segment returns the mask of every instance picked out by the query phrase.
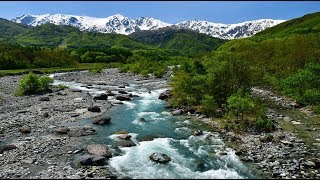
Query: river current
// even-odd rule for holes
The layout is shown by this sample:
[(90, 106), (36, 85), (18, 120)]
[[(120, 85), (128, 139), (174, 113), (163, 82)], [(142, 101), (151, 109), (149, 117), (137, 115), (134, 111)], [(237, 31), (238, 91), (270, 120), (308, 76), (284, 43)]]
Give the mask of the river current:
[[(191, 131), (202, 128), (195, 121), (185, 116), (172, 116), (170, 112), (164, 108), (167, 102), (158, 99), (160, 93), (167, 89), (159, 89), (151, 91), (142, 85), (131, 84), (124, 90), (130, 90), (132, 94), (138, 95), (138, 97), (133, 97), (132, 101), (123, 101), (124, 104), (115, 106), (108, 114), (111, 118), (111, 123), (105, 126), (95, 126), (99, 134), (91, 136), (86, 142), (87, 144), (98, 143), (104, 144), (110, 147), (114, 155), (109, 161), (110, 166), (116, 170), (119, 175), (128, 176), (132, 178), (153, 179), (161, 178), (190, 179), (198, 179), (202, 178), (207, 179), (245, 179), (258, 178), (252, 174), (247, 166), (243, 164), (235, 154), (234, 150), (225, 147), (224, 143), (217, 133), (204, 130), (203, 136), (193, 136)], [(121, 131), (127, 131), (132, 136), (131, 140), (137, 145), (132, 147), (122, 147), (118, 148), (115, 145), (119, 139), (115, 133)], [(94, 95), (105, 91), (97, 89), (89, 89), (80, 86), (84, 84), (72, 82), (66, 82), (55, 80), (54, 84), (63, 84), (71, 88), (80, 89)], [(150, 160), (149, 155), (155, 152), (164, 153), (172, 158), (168, 164), (159, 164)], [(90, 119), (84, 119), (76, 122), (77, 124), (86, 125), (91, 125)], [(139, 142), (140, 138), (153, 137), (153, 140)], [(117, 101), (111, 96), (109, 101)], [(142, 122), (140, 118), (145, 119)]]

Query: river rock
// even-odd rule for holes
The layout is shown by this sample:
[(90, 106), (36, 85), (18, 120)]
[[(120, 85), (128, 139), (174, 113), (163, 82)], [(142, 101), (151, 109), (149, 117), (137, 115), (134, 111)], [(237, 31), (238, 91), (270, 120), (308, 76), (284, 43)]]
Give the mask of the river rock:
[(192, 135), (197, 136), (199, 136), (203, 134), (203, 131), (201, 130), (194, 130), (192, 133)]
[(139, 118), (138, 121), (141, 122), (145, 122), (147, 121), (143, 118)]
[(147, 136), (139, 137), (137, 138), (139, 142), (144, 141), (151, 141), (155, 139), (153, 138), (157, 138), (157, 136), (151, 135), (145, 135)]
[(287, 146), (291, 147), (295, 146), (289, 141), (288, 141), (282, 140), (284, 141), (280, 141), (281, 143)]
[(73, 92), (83, 92), (79, 89), (69, 89)]
[(49, 113), (47, 112), (46, 112), (41, 115), (45, 118), (48, 118), (49, 117)]
[(320, 159), (318, 158), (314, 158), (311, 160), (315, 163), (315, 167), (319, 169), (320, 167)]
[(129, 134), (122, 134), (117, 137), (120, 139), (125, 140), (129, 140), (132, 136)]
[(108, 95), (104, 93), (97, 95), (92, 98), (95, 100), (107, 100), (108, 99)]
[(27, 126), (24, 126), (19, 129), (19, 130), (21, 133), (25, 133), (26, 134), (31, 132), (31, 128)]
[(181, 109), (177, 110), (175, 110), (170, 113), (173, 115), (181, 115), (183, 113)]
[(304, 166), (308, 168), (311, 168), (316, 167), (316, 164), (313, 162), (309, 160), (307, 162), (306, 160), (303, 164), (302, 162), (303, 166)]
[(129, 94), (127, 92), (123, 90), (119, 90), (118, 93), (123, 94)]
[(125, 85), (121, 85), (119, 86), (117, 87), (119, 88), (125, 88)]
[(47, 96), (43, 96), (45, 97), (41, 97), (40, 96), (39, 101), (50, 101), (49, 97)]
[(7, 151), (12, 150), (17, 148), (15, 145), (11, 144), (7, 145), (0, 146), (0, 154), (1, 154), (5, 151)]
[(92, 119), (92, 123), (95, 124), (104, 125), (110, 123), (111, 119), (111, 117), (107, 116), (100, 116), (96, 117), (93, 117)]
[(110, 96), (115, 96), (115, 93), (109, 92), (105, 95)]
[(90, 135), (97, 134), (96, 130), (93, 127), (89, 126), (73, 126), (75, 127), (70, 127), (70, 131), (68, 132), (68, 136), (73, 137), (87, 136)]
[(93, 112), (101, 112), (101, 110), (99, 106), (93, 105), (95, 106), (92, 106), (88, 107), (88, 111)]
[(85, 155), (81, 157), (79, 161), (82, 165), (104, 165), (105, 163), (105, 157), (96, 155)]
[(129, 147), (136, 146), (136, 145), (133, 141), (129, 140), (127, 141), (123, 141), (117, 142), (117, 146), (124, 147)]
[(169, 97), (164, 91), (162, 94), (161, 92), (158, 98), (158, 99), (163, 100), (169, 99), (167, 98)]
[(33, 158), (28, 158), (30, 159), (24, 159), (20, 161), (26, 164), (31, 164), (35, 162), (37, 160)]
[(116, 98), (117, 100), (122, 101), (131, 101), (131, 98), (125, 95), (117, 95)]
[(59, 127), (53, 130), (54, 133), (59, 134), (66, 134), (71, 130), (67, 127), (61, 126), (63, 127)]
[(87, 149), (90, 154), (101, 156), (108, 158), (111, 158), (112, 156), (112, 154), (105, 145), (101, 144), (93, 144), (88, 146), (87, 145)]
[(167, 155), (162, 153), (152, 153), (149, 157), (150, 160), (158, 163), (164, 164), (169, 162), (170, 160), (171, 162), (171, 158)]

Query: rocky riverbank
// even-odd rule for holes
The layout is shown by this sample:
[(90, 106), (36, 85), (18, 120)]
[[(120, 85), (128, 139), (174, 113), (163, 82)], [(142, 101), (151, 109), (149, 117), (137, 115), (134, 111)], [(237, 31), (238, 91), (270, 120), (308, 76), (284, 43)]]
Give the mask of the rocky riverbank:
[[(103, 163), (98, 166), (80, 166), (79, 162), (88, 162), (94, 160), (80, 155), (88, 153), (86, 147), (81, 147), (81, 141), (90, 135), (96, 133), (95, 126), (103, 125), (109, 119), (100, 115), (108, 113), (111, 107), (121, 104), (120, 100), (106, 101), (103, 96), (99, 98), (95, 97), (84, 91), (66, 88), (52, 88), (52, 92), (42, 95), (22, 96), (15, 96), (15, 92), (18, 86), (18, 83), (22, 76), (8, 76), (0, 78), (0, 125), (1, 129), (0, 138), (0, 178), (98, 178), (113, 178), (115, 177), (107, 164)], [(105, 72), (97, 74), (91, 74), (87, 72), (77, 72), (63, 73), (54, 79), (84, 83), (88, 89), (93, 87), (105, 92), (106, 94), (112, 92), (115, 96), (120, 95), (125, 92), (130, 96), (129, 90), (126, 86), (134, 82), (149, 85), (150, 89), (165, 86), (164, 80), (156, 80), (152, 77), (148, 79), (140, 76), (136, 76), (128, 73), (120, 73), (115, 69), (107, 69)], [(81, 119), (94, 117), (95, 122), (90, 126), (84, 126), (64, 127), (64, 124), (77, 121)]]
[[(113, 149), (97, 144), (92, 144), (84, 147), (83, 142), (93, 134), (97, 134), (96, 127), (107, 124), (111, 120), (106, 116), (113, 106), (118, 106), (124, 100), (130, 100), (133, 96), (129, 84), (143, 84), (150, 90), (169, 87), (164, 79), (157, 79), (153, 77), (146, 78), (128, 73), (120, 73), (115, 69), (107, 69), (103, 73), (93, 74), (86, 72), (77, 72), (63, 73), (54, 78), (62, 81), (82, 83), (85, 89), (98, 89), (106, 93), (98, 97), (88, 93), (84, 90), (80, 91), (73, 89), (53, 88), (51, 93), (40, 95), (19, 97), (14, 95), (15, 91), (22, 76), (9, 76), (0, 78), (0, 126), (3, 131), (0, 135), (0, 178), (116, 178), (115, 171), (104, 161), (116, 153)], [(269, 109), (267, 116), (278, 123), (276, 131), (268, 134), (258, 133), (235, 134), (220, 129), (220, 133), (228, 146), (233, 148), (242, 161), (250, 164), (260, 172), (271, 178), (320, 178), (319, 163), (319, 149), (308, 146), (304, 139), (298, 138), (294, 132), (283, 130), (280, 121), (293, 123), (298, 122), (284, 114), (279, 113), (273, 109)], [(269, 92), (253, 89), (253, 95), (259, 95), (268, 100), (275, 101), (277, 105), (287, 108), (295, 108), (299, 107), (289, 100), (279, 97)], [(213, 126), (219, 129), (218, 123), (204, 117), (191, 109), (184, 109), (171, 112), (175, 115), (180, 115), (185, 112), (208, 125)], [(65, 125), (85, 118), (92, 118), (92, 126), (73, 126), (65, 127)], [(166, 99), (171, 95), (166, 91), (160, 95), (160, 99)], [(202, 131), (194, 131), (194, 136)], [(121, 179), (130, 177), (117, 177)]]
[[(269, 133), (263, 133), (253, 132), (240, 134), (236, 134), (233, 132), (228, 132), (221, 128), (217, 122), (198, 114), (189, 112), (184, 109), (171, 111), (174, 114), (182, 114), (182, 112), (188, 112), (189, 115), (206, 124), (215, 127), (219, 131), (225, 142), (228, 146), (234, 149), (242, 161), (251, 164), (252, 168), (255, 168), (258, 173), (270, 178), (281, 179), (303, 179), (320, 179), (320, 150), (319, 146), (314, 146), (310, 145), (310, 139), (306, 139), (298, 138), (299, 134), (295, 133), (297, 131), (287, 131), (283, 129), (284, 124), (283, 122), (293, 125), (308, 124), (301, 122), (304, 119), (296, 120), (286, 114), (282, 114), (274, 109), (268, 108), (267, 115), (276, 125), (276, 131)], [(297, 103), (289, 99), (279, 96), (269, 91), (256, 88), (252, 88), (252, 95), (260, 97), (264, 100), (270, 101), (281, 109), (289, 108), (292, 111), (302, 112)], [(308, 128), (318, 132), (318, 128), (312, 128), (312, 124)], [(303, 115), (306, 116), (310, 116), (310, 112)], [(296, 127), (300, 129), (305, 127)]]

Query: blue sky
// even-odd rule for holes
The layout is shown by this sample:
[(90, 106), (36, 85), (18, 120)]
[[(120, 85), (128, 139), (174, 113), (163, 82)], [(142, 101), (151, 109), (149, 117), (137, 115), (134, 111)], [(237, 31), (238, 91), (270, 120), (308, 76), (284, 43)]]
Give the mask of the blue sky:
[(269, 1), (265, 2), (261, 1), (240, 1), (223, 1), (217, 2), (211, 1), (170, 1), (119, 1), (104, 1), (106, 2), (98, 1), (92, 2), (88, 1), (84, 2), (71, 1), (67, 2), (51, 1), (30, 1), (20, 2), (16, 1), (6, 2), (2, 1), (0, 4), (0, 17), (3, 18), (10, 19), (23, 14), (52, 14), (59, 13), (63, 14), (82, 15), (98, 17), (105, 17), (116, 14), (121, 14), (130, 18), (136, 18), (144, 16), (151, 17), (170, 23), (176, 23), (181, 21), (197, 19), (220, 23), (238, 23), (243, 21), (267, 18), (274, 19), (283, 19), (285, 20), (295, 18), (310, 13), (320, 11), (320, 2), (309, 2), (297, 1), (293, 2), (283, 1), (284, 2)]

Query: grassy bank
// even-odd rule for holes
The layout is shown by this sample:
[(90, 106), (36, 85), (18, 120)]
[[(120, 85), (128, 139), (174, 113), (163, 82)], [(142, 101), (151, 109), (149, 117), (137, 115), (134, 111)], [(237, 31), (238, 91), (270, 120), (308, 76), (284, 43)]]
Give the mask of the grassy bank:
[(33, 72), (37, 74), (45, 74), (62, 72), (77, 71), (94, 69), (95, 68), (98, 66), (104, 68), (118, 67), (121, 65), (118, 63), (80, 63), (79, 65), (75, 67), (63, 68), (58, 67), (52, 68), (43, 68), (25, 69), (6, 70), (0, 70), (0, 77), (7, 76), (19, 75), (26, 74), (30, 72)]

